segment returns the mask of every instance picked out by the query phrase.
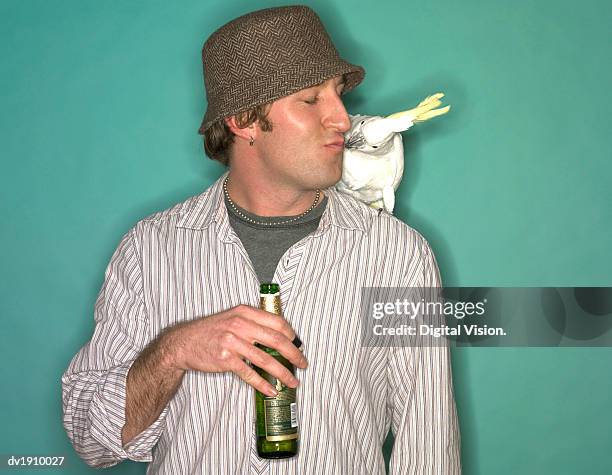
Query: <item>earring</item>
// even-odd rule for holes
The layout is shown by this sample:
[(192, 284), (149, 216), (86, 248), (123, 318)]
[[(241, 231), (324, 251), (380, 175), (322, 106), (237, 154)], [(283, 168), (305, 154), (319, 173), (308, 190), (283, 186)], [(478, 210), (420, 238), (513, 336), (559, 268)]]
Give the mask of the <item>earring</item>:
[(252, 136), (251, 135), (249, 142), (249, 146), (253, 146), (254, 144), (254, 140)]

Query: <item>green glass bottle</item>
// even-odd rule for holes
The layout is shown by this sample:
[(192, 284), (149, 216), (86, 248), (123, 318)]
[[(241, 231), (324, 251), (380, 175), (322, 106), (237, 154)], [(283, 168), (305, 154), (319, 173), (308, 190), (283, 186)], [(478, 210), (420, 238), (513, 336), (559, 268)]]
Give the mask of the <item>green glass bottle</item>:
[[(277, 396), (271, 397), (256, 391), (256, 427), (258, 455), (263, 458), (270, 459), (288, 458), (296, 455), (298, 450), (298, 431), (296, 397), (296, 389), (287, 387), (263, 369), (254, 367), (258, 374), (275, 387), (278, 392)], [(260, 309), (282, 316), (279, 284), (266, 283), (260, 285)], [(272, 356), (287, 368), (295, 376), (295, 367), (277, 351), (273, 349), (257, 343), (256, 346)]]

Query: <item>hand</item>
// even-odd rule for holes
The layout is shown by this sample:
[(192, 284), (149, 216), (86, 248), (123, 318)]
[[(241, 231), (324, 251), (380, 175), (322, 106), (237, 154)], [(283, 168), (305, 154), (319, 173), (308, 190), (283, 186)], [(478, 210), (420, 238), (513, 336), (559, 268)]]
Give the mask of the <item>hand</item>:
[(206, 372), (233, 372), (248, 384), (266, 395), (273, 396), (277, 394), (276, 389), (255, 372), (244, 360), (248, 360), (254, 365), (265, 370), (278, 379), (285, 385), (293, 388), (298, 385), (298, 381), (291, 372), (274, 358), (255, 346), (256, 342), (275, 349), (294, 365), (303, 368), (307, 367), (307, 361), (301, 352), (292, 343), (296, 335), (288, 323), (283, 317), (246, 305), (241, 305), (210, 316), (179, 324), (169, 329), (165, 336), (167, 344), (175, 354), (174, 365), (181, 370), (194, 370)]

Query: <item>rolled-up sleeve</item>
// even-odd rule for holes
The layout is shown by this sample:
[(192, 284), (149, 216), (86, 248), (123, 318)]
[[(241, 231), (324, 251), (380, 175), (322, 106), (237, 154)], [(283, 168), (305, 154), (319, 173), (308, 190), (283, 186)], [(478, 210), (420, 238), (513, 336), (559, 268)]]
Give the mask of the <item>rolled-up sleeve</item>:
[(141, 264), (136, 247), (135, 232), (134, 228), (124, 236), (112, 257), (105, 274), (105, 280), (95, 304), (95, 330), (92, 338), (73, 358), (62, 378), (63, 423), (70, 441), (81, 458), (90, 466), (99, 467), (112, 466), (125, 459), (137, 461), (151, 461), (153, 448), (163, 432), (167, 406), (154, 423), (123, 447), (121, 441), (121, 432), (125, 422), (126, 382), (128, 371), (138, 355), (151, 339), (143, 296)]
[[(390, 400), (392, 429), (395, 439), (390, 464), (390, 473), (394, 475), (401, 474), (428, 474), (453, 475), (461, 473), (460, 450), (460, 436), (453, 387), (450, 352), (448, 344), (438, 347), (424, 344), (413, 347), (391, 348), (388, 369), (388, 375), (391, 392)], [(407, 287), (440, 287), (440, 277), (435, 258), (427, 242), (423, 238), (420, 246), (420, 264), (422, 272), (410, 274), (420, 276), (415, 281), (407, 283)]]

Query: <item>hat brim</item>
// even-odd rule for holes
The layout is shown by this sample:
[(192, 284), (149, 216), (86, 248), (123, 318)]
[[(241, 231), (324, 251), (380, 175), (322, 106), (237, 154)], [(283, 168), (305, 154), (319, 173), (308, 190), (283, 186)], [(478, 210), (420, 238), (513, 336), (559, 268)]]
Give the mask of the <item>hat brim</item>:
[[(314, 70), (312, 63), (306, 63), (287, 69), (280, 70), (264, 78), (247, 78), (240, 84), (233, 86), (234, 91), (224, 91), (216, 97), (236, 97), (235, 101), (230, 100), (223, 104), (208, 104), (206, 113), (197, 132), (201, 135), (216, 122), (222, 119), (270, 102), (277, 100), (307, 88), (316, 86), (331, 78), (341, 75), (345, 75), (345, 92), (352, 90), (362, 82), (366, 73), (363, 67), (349, 63), (341, 59), (337, 59), (332, 62), (318, 64)], [(247, 104), (242, 103), (238, 106), (238, 100), (246, 95), (254, 98)], [(240, 97), (236, 93), (240, 91)]]

